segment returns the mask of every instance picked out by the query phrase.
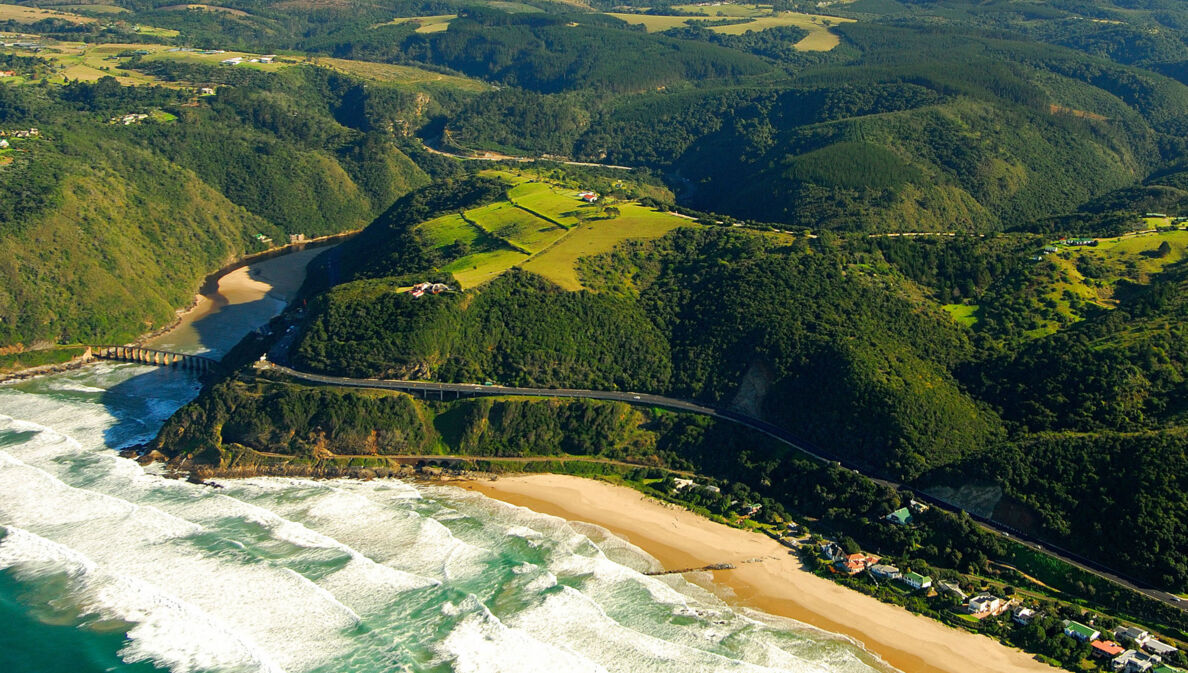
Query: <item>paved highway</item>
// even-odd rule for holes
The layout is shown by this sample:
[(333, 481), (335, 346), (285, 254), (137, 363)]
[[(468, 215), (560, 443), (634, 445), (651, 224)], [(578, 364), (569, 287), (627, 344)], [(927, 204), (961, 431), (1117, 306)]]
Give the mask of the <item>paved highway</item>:
[[(444, 400), (449, 392), (455, 395), (490, 395), (595, 399), (616, 401), (700, 414), (731, 421), (765, 434), (820, 461), (837, 463), (893, 489), (909, 488), (900, 483), (865, 474), (858, 467), (800, 439), (784, 429), (762, 420), (730, 410), (708, 406), (700, 403), (663, 396), (632, 392), (553, 388), (529, 388), (494, 385), (347, 378), (321, 375), (303, 372), (270, 362), (260, 362), (257, 367), (283, 373), (296, 379), (336, 386), (394, 390), (420, 393), (426, 397), (438, 396)], [(1187, 612), (1188, 603), (1171, 594), (1153, 588), (1079, 555), (1041, 541), (1031, 536), (929, 495), (913, 490), (916, 498), (950, 511), (965, 511), (986, 529), (1010, 538), (1034, 550), (1059, 559), (1076, 567)]]

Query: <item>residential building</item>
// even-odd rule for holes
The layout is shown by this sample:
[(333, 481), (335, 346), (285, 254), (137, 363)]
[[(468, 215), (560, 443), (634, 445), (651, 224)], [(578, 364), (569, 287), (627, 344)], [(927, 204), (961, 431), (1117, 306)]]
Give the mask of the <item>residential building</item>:
[(869, 567), (868, 571), (877, 578), (892, 580), (898, 579), (902, 576), (898, 567), (892, 565), (882, 564), (876, 564)]
[(960, 586), (955, 582), (939, 581), (937, 584), (938, 589), (946, 593), (953, 595), (963, 602), (967, 600), (968, 596), (965, 592), (961, 590)]
[(1159, 656), (1132, 649), (1128, 649), (1111, 661), (1111, 669), (1120, 673), (1147, 673), (1163, 662)]
[(1124, 652), (1124, 648), (1113, 641), (1094, 640), (1090, 645), (1092, 649), (1092, 655), (1097, 658), (1106, 659), (1113, 659)]
[(1033, 609), (1021, 606), (1019, 606), (1012, 612), (1012, 619), (1017, 623), (1021, 625), (1027, 625), (1034, 619), (1040, 615)]
[(995, 612), (1001, 608), (1003, 604), (1001, 599), (989, 594), (981, 594), (970, 599), (967, 605), (967, 609), (970, 614), (979, 614)]
[(910, 511), (907, 507), (902, 507), (887, 515), (885, 519), (890, 522), (899, 525), (909, 525), (912, 521), (912, 515)]
[(839, 545), (833, 542), (823, 541), (820, 545), (822, 554), (830, 561), (835, 562), (845, 558), (845, 554)]
[(1117, 640), (1124, 641), (1132, 641), (1137, 645), (1141, 645), (1151, 638), (1150, 633), (1137, 627), (1120, 627), (1114, 630), (1114, 635)]
[(853, 553), (845, 556), (838, 560), (834, 564), (838, 571), (842, 572), (849, 575), (854, 575), (859, 573), (868, 568), (867, 567), (878, 563), (879, 557), (870, 556), (860, 553)]
[(901, 578), (904, 583), (916, 590), (927, 589), (932, 586), (932, 577), (909, 571), (904, 573)]
[(1142, 648), (1148, 652), (1163, 657), (1167, 657), (1178, 651), (1178, 648), (1153, 638), (1149, 638), (1141, 644)]
[(1064, 634), (1082, 642), (1090, 642), (1099, 638), (1100, 632), (1093, 628), (1074, 621), (1065, 621), (1064, 630)]

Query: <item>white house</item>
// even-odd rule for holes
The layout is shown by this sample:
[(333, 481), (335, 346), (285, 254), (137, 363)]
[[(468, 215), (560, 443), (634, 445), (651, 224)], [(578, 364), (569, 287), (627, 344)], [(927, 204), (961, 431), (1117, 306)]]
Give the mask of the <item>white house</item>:
[(1002, 605), (1002, 600), (989, 594), (981, 594), (970, 599), (967, 605), (967, 609), (970, 614), (976, 614), (991, 613), (997, 611)]

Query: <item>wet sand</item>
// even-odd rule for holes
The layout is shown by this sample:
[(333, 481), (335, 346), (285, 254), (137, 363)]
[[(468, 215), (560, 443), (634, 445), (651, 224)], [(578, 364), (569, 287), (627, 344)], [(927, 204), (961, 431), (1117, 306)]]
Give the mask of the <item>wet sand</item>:
[(721, 525), (677, 507), (645, 497), (634, 490), (593, 480), (561, 475), (531, 475), (460, 483), (461, 487), (538, 512), (599, 525), (646, 551), (668, 569), (699, 567), (717, 563), (734, 563), (736, 569), (713, 572), (714, 590), (729, 603), (796, 620), (828, 631), (848, 635), (886, 662), (905, 673), (1053, 673), (1057, 670), (987, 637), (960, 630), (875, 599), (809, 573), (789, 549), (765, 536)]

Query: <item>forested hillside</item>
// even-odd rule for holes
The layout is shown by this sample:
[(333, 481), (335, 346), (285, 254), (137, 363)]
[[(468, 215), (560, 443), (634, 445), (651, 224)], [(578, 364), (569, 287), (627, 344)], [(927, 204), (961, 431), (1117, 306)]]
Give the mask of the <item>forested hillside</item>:
[[(36, 127), (37, 136), (10, 139), (0, 166), (0, 179), (8, 196), (0, 207), (0, 346), (51, 342), (124, 341), (171, 320), (174, 309), (187, 305), (202, 277), (244, 253), (287, 242), (289, 234), (315, 236), (362, 228), (399, 196), (430, 181), (429, 171), (440, 172), (442, 162), (391, 131), (391, 119), (430, 114), (435, 98), (414, 88), (376, 86), (327, 69), (299, 66), (274, 73), (223, 70), (205, 65), (162, 66), (131, 62), (160, 79), (158, 84), (125, 87), (113, 78), (54, 86), (0, 85), (0, 126), (10, 134)], [(197, 96), (192, 81), (218, 89), (215, 95)], [(145, 115), (129, 124), (113, 122), (128, 115)]]

